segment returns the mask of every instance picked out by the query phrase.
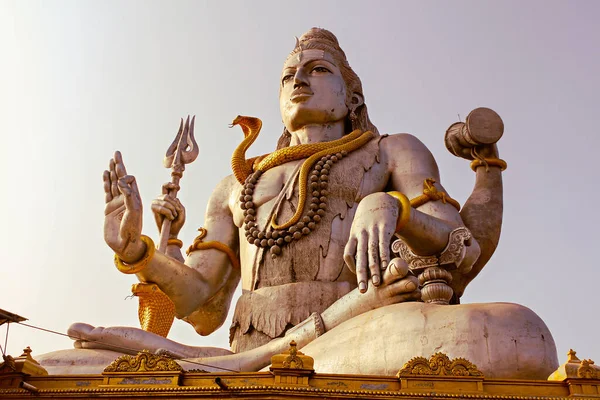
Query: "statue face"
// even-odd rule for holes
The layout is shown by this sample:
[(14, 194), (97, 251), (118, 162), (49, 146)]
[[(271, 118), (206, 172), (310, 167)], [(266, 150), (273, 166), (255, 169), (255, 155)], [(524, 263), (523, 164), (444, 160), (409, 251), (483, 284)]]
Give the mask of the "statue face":
[(346, 86), (340, 71), (331, 55), (321, 50), (311, 49), (292, 56), (287, 60), (282, 71), (280, 97), (280, 110), (284, 124), (289, 131), (296, 131), (304, 126), (317, 124), (321, 125), (342, 121), (348, 115), (348, 108), (346, 104)]

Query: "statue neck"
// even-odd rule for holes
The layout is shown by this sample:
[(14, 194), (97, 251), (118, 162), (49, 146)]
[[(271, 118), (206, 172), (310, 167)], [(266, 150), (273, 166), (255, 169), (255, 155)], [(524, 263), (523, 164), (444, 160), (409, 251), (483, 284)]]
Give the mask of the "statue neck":
[(313, 125), (307, 125), (293, 132), (290, 132), (291, 136), (290, 145), (306, 144), (331, 141), (339, 139), (344, 136), (344, 125), (343, 120), (334, 124), (321, 125), (317, 124)]

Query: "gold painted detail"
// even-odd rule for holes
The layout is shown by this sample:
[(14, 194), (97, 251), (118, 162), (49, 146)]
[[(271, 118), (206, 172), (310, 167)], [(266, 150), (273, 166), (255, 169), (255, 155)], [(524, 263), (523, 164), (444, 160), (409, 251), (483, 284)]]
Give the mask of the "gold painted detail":
[(479, 166), (485, 166), (487, 172), (489, 172), (489, 166), (493, 166), (498, 167), (503, 171), (507, 169), (507, 164), (504, 160), (496, 158), (477, 158), (471, 162), (470, 166), (473, 171), (476, 171)]
[(183, 368), (172, 359), (166, 357), (153, 354), (147, 350), (143, 350), (134, 356), (130, 355), (124, 355), (119, 357), (103, 370), (106, 372), (152, 372), (156, 371), (160, 372), (171, 371), (183, 371)]
[(554, 372), (548, 377), (548, 381), (563, 381), (567, 379), (585, 379), (600, 380), (600, 367), (596, 365), (593, 360), (587, 359), (581, 360), (576, 356), (576, 352), (571, 348), (567, 354), (567, 361), (564, 363)]
[(132, 293), (139, 298), (138, 316), (141, 328), (146, 331), (154, 333), (163, 337), (167, 337), (174, 320), (175, 314), (175, 308), (174, 304), (168, 296), (154, 283), (138, 283), (132, 285)]
[(9, 355), (3, 355), (4, 362), (0, 364), (0, 375), (5, 374), (18, 373), (35, 376), (39, 376), (48, 375), (47, 370), (40, 365), (31, 355), (32, 351), (29, 346), (24, 349), (22, 354), (18, 357), (14, 358)]
[(125, 274), (135, 274), (140, 272), (144, 269), (154, 256), (155, 250), (155, 245), (152, 239), (145, 235), (141, 235), (140, 240), (146, 244), (146, 250), (144, 254), (141, 259), (134, 263), (128, 264), (122, 261), (120, 257), (115, 253), (114, 260), (115, 265), (119, 271)]
[(314, 360), (312, 357), (306, 355), (298, 350), (296, 342), (292, 340), (290, 343), (290, 347), (287, 353), (278, 354), (273, 356), (271, 359), (271, 370), (278, 369), (313, 370)]
[(398, 215), (395, 231), (397, 233), (401, 231), (407, 224), (410, 220), (411, 214), (411, 204), (407, 197), (403, 193), (396, 191), (390, 191), (392, 192), (387, 192), (387, 194), (397, 199), (399, 203), (399, 217)]
[(423, 194), (410, 200), (410, 203), (413, 208), (417, 208), (425, 204), (430, 201), (439, 201), (441, 200), (444, 204), (448, 203), (455, 207), (459, 212), (461, 207), (459, 203), (444, 192), (438, 191), (434, 184), (436, 181), (432, 178), (428, 178), (424, 180), (423, 187)]
[(446, 354), (439, 352), (432, 355), (429, 360), (424, 357), (416, 357), (405, 363), (398, 373), (397, 377), (412, 375), (429, 375), (452, 376), (468, 376), (483, 377), (483, 373), (479, 371), (476, 365), (463, 358), (450, 359)]
[(260, 162), (252, 162), (245, 158), (246, 151), (259, 135), (262, 124), (259, 118), (244, 116), (237, 116), (230, 126), (241, 125), (245, 138), (235, 150), (232, 156), (231, 162), (233, 173), (239, 183), (243, 185), (247, 177), (254, 171), (265, 172), (270, 169), (289, 162), (307, 158), (302, 165), (299, 178), (299, 195), (298, 204), (295, 214), (286, 222), (278, 225), (276, 221), (277, 215), (273, 215), (271, 222), (272, 227), (279, 230), (286, 229), (298, 222), (301, 217), (306, 202), (307, 192), (306, 188), (310, 171), (312, 167), (321, 157), (343, 151), (351, 152), (361, 147), (373, 138), (374, 134), (370, 131), (364, 132), (357, 130), (334, 141), (297, 145), (283, 148), (263, 157)]
[(238, 258), (234, 251), (228, 246), (222, 242), (214, 241), (203, 242), (204, 237), (207, 235), (207, 230), (201, 227), (197, 230), (201, 233), (194, 239), (193, 243), (188, 249), (186, 253), (188, 255), (192, 252), (196, 250), (211, 249), (215, 249), (220, 251), (226, 253), (232, 265), (236, 269), (240, 269), (240, 263)]
[(577, 377), (584, 379), (600, 379), (600, 371), (597, 366), (594, 365), (594, 361), (589, 359), (587, 360), (585, 359), (581, 361), (581, 365), (577, 370)]
[[(304, 161), (300, 170), (298, 188), (299, 188), (298, 203), (295, 214), (286, 222), (278, 225), (276, 222), (277, 214), (275, 213), (271, 221), (271, 226), (275, 229), (279, 230), (288, 228), (298, 222), (302, 215), (306, 201), (308, 180), (310, 171), (313, 165), (322, 157), (344, 151), (349, 153), (360, 148), (372, 139), (374, 136), (372, 132), (368, 131), (361, 134), (358, 129), (340, 139), (332, 142), (324, 142), (328, 145), (326, 149), (317, 152), (311, 155)], [(337, 144), (340, 140), (352, 137), (352, 141), (348, 140), (341, 144)], [(293, 150), (299, 146), (294, 146), (287, 149)], [(299, 159), (305, 157), (299, 157)]]

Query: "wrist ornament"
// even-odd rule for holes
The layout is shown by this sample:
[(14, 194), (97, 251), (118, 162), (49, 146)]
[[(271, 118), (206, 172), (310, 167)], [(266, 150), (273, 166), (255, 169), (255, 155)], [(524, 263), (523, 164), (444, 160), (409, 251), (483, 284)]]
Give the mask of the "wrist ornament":
[(395, 198), (399, 201), (400, 205), (399, 210), (399, 215), (398, 217), (395, 231), (398, 232), (406, 226), (410, 219), (411, 213), (411, 204), (409, 199), (405, 195), (400, 192), (396, 191), (387, 192), (387, 194)]
[(135, 274), (141, 272), (148, 264), (153, 257), (155, 252), (155, 245), (152, 239), (145, 235), (141, 235), (140, 240), (146, 244), (146, 249), (144, 254), (141, 259), (132, 264), (125, 263), (116, 253), (114, 259), (115, 265), (120, 272), (127, 274)]
[[(314, 339), (315, 339), (323, 335), (326, 331), (325, 327), (324, 322), (320, 314), (316, 312), (314, 312), (306, 319), (287, 331), (284, 336), (290, 336), (295, 333), (301, 330), (307, 325), (312, 323), (314, 330)], [(310, 328), (308, 331), (310, 332)]]
[(485, 158), (481, 159), (476, 159), (471, 162), (470, 167), (474, 172), (480, 166), (486, 166), (486, 173), (489, 169), (489, 166), (493, 166), (498, 167), (503, 171), (507, 169), (507, 164), (504, 160), (496, 158)]
[(183, 242), (179, 239), (175, 238), (171, 239), (168, 239), (167, 244), (168, 245), (175, 245), (180, 248), (184, 247), (183, 246)]

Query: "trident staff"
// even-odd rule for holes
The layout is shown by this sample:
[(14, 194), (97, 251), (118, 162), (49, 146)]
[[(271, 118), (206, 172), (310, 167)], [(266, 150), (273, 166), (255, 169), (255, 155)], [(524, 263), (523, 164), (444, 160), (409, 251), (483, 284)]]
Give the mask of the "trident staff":
[[(163, 164), (165, 168), (171, 168), (171, 182), (175, 185), (174, 189), (169, 190), (168, 196), (176, 199), (179, 188), (179, 183), (185, 169), (185, 165), (193, 162), (197, 157), (200, 152), (194, 137), (194, 132), (195, 116), (192, 116), (191, 123), (189, 114), (184, 126), (182, 117), (177, 136), (168, 149), (163, 160)], [(165, 218), (162, 223), (158, 251), (165, 253), (167, 246), (171, 224), (171, 220)]]

